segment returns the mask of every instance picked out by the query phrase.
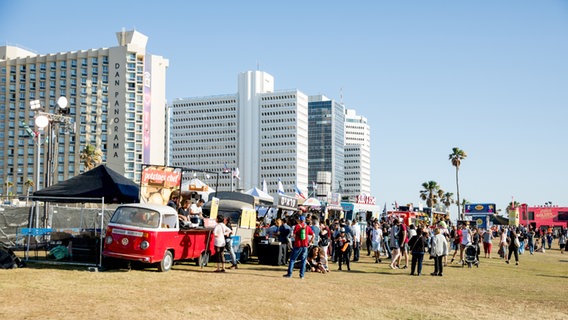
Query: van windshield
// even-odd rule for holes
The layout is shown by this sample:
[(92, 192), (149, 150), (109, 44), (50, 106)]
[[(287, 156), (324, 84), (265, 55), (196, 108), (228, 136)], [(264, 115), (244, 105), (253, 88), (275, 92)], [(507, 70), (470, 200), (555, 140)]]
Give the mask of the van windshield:
[(158, 228), (159, 224), (160, 216), (159, 212), (144, 208), (128, 207), (119, 207), (115, 212), (109, 222), (113, 223), (134, 226), (145, 228)]

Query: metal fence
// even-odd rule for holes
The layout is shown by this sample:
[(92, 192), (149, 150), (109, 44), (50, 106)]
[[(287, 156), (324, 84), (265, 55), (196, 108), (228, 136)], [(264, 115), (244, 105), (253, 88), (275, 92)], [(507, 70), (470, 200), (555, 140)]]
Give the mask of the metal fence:
[(35, 198), (33, 199), (15, 199), (5, 200), (0, 207), (0, 241), (13, 250), (22, 254), (24, 261), (31, 262), (80, 265), (102, 267), (102, 249), (105, 228), (117, 205), (107, 206), (102, 198), (73, 198), (47, 199)]

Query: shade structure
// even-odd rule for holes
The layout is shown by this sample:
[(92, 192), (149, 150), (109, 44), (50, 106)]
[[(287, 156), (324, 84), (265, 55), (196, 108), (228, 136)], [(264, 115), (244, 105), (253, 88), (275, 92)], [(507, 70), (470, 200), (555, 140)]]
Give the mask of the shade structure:
[(308, 198), (303, 202), (302, 206), (317, 207), (321, 206), (321, 202), (318, 199), (314, 198)]
[[(121, 174), (109, 168), (105, 165), (99, 165), (99, 166), (81, 174), (59, 183), (33, 193), (33, 197), (40, 197), (41, 201), (64, 202), (78, 202), (74, 198), (105, 198), (105, 203), (131, 203), (139, 201), (139, 186)], [(80, 202), (98, 202), (101, 200), (96, 200), (90, 201), (86, 200)]]
[(253, 187), (245, 192), (245, 194), (251, 195), (257, 197), (261, 200), (268, 202), (273, 202), (274, 200), (274, 198), (270, 195), (267, 193), (256, 187)]
[(183, 182), (181, 188), (182, 192), (181, 193), (183, 197), (188, 196), (191, 192), (195, 192), (201, 195), (202, 198), (207, 201), (209, 194), (213, 193), (216, 191), (198, 178), (194, 178), (190, 180)]

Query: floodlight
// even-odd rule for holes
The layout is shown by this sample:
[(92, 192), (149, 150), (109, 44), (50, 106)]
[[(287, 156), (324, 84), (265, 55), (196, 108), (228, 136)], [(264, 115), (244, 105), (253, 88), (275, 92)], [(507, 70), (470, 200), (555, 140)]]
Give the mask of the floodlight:
[(37, 116), (35, 119), (35, 124), (38, 128), (42, 129), (48, 126), (49, 122), (49, 118), (45, 115), (42, 114), (42, 115)]
[(62, 96), (63, 97), (59, 97), (57, 101), (57, 104), (61, 110), (65, 110), (67, 108), (68, 102), (67, 98)]
[(34, 100), (30, 101), (30, 106), (31, 110), (35, 111), (36, 110), (40, 109), (41, 108), (41, 104), (40, 100)]

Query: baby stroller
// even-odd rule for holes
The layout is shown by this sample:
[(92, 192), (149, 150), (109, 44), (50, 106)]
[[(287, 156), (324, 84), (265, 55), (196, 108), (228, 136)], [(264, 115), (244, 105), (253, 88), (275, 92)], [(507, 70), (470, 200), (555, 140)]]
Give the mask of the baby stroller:
[(462, 268), (463, 267), (467, 264), (469, 268), (471, 268), (473, 264), (474, 265), (479, 268), (479, 261), (477, 255), (477, 248), (476, 246), (472, 244), (467, 244), (464, 250), (464, 260), (462, 264)]

